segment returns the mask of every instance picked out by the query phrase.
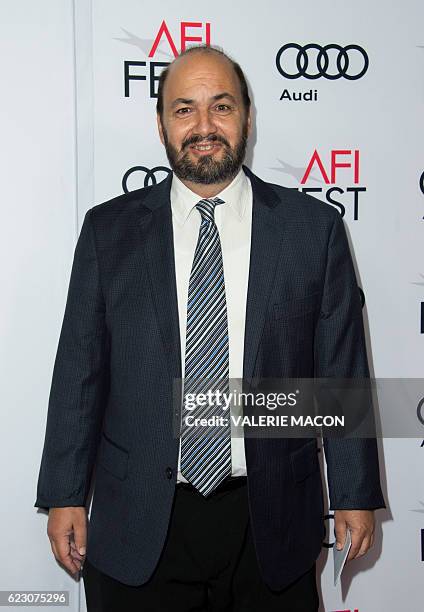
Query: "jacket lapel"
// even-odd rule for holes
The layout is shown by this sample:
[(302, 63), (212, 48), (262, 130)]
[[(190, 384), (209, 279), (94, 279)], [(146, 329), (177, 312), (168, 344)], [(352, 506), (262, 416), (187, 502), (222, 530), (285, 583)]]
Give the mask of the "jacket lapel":
[(257, 352), (265, 320), (267, 306), (276, 271), (278, 259), (281, 251), (282, 231), (274, 210), (280, 200), (270, 186), (250, 171), (247, 167), (243, 166), (245, 172), (251, 180), (253, 196), (252, 224), (249, 275), (247, 296), (243, 364), (243, 379), (250, 379), (253, 375)]
[(141, 243), (144, 250), (150, 286), (164, 349), (167, 356), (169, 369), (171, 377), (177, 379), (182, 377), (178, 305), (176, 284), (172, 213), (170, 201), (170, 190), (172, 179), (172, 173), (165, 180), (150, 189), (141, 203), (139, 210), (139, 223), (141, 235)]

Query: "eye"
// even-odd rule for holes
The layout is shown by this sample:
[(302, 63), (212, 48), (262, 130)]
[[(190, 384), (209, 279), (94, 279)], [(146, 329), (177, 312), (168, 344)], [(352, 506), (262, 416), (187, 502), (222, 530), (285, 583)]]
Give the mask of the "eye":
[(226, 113), (231, 111), (232, 110), (230, 106), (222, 103), (223, 104), (218, 104), (215, 108), (218, 112), (222, 113)]
[(182, 115), (184, 114), (188, 114), (191, 110), (191, 108), (187, 107), (182, 107), (176, 111), (176, 114)]

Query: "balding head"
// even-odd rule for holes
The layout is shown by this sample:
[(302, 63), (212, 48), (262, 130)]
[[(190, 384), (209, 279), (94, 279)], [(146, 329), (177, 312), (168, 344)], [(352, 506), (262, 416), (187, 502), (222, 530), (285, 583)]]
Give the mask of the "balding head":
[(212, 58), (219, 58), (230, 65), (239, 83), (240, 94), (247, 115), (250, 112), (251, 102), (245, 75), (239, 64), (233, 60), (221, 50), (215, 47), (203, 45), (190, 47), (182, 53), (165, 69), (161, 73), (158, 86), (158, 96), (156, 108), (158, 114), (162, 117), (163, 109), (163, 99), (165, 84), (171, 72), (187, 57), (189, 61), (193, 56), (199, 54), (212, 56)]

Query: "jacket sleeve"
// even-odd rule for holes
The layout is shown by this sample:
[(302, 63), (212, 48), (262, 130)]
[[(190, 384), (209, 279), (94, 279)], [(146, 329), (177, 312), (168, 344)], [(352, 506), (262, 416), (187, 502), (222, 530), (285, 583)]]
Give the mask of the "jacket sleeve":
[(101, 288), (93, 225), (90, 209), (85, 216), (75, 250), (66, 304), (53, 371), (49, 400), (45, 437), (37, 488), (37, 496), (34, 506), (43, 508), (73, 506), (81, 506), (85, 504), (90, 485), (90, 480), (99, 438), (109, 383), (108, 358), (109, 345), (105, 317), (105, 305)]
[[(314, 350), (315, 378), (369, 378), (369, 370), (367, 358), (361, 302), (356, 278), (343, 221), (339, 213), (336, 212), (328, 244), (326, 273), (320, 315), (316, 328)], [(380, 483), (377, 443), (375, 437), (349, 438), (324, 437), (323, 441), (326, 461), (330, 503), (330, 509), (373, 509), (386, 507)]]

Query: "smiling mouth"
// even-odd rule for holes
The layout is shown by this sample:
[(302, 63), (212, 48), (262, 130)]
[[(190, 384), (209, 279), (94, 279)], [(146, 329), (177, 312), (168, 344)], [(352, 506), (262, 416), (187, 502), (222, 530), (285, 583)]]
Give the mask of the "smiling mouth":
[(213, 150), (221, 147), (221, 143), (210, 143), (206, 144), (200, 144), (192, 145), (190, 148), (197, 151), (202, 152), (212, 152)]

